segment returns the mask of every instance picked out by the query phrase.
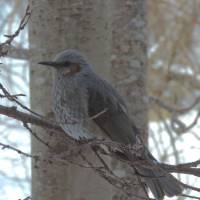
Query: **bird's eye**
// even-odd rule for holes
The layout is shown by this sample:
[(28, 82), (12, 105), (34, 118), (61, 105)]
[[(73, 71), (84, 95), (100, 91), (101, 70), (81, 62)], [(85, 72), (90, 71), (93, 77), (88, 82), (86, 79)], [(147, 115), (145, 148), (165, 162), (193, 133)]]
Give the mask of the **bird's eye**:
[(71, 63), (67, 61), (65, 63), (64, 61), (64, 66), (67, 67), (69, 67)]

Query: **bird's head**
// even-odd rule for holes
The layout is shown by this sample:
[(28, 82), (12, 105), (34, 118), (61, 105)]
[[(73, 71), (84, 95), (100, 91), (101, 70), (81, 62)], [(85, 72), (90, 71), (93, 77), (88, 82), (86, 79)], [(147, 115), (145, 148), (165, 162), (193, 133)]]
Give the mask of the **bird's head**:
[(72, 49), (68, 49), (56, 55), (55, 59), (52, 61), (44, 61), (37, 63), (39, 64), (53, 67), (54, 68), (60, 73), (65, 76), (72, 75), (74, 75), (83, 71), (88, 68), (89, 68), (89, 64), (88, 64), (86, 59), (79, 51)]

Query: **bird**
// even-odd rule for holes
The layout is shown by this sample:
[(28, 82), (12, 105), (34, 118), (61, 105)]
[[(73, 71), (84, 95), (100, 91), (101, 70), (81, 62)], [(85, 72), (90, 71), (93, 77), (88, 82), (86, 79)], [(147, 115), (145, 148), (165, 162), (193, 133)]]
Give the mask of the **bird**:
[[(105, 80), (94, 72), (93, 67), (85, 56), (79, 51), (75, 49), (67, 49), (57, 54), (53, 60), (39, 62), (39, 64), (52, 67), (56, 70), (53, 89), (53, 109), (56, 120), (62, 128), (68, 135), (77, 140), (80, 140), (84, 138), (91, 139), (101, 137), (109, 138), (110, 140), (127, 145), (132, 145), (137, 142), (136, 137), (136, 127), (133, 123), (128, 113), (128, 109), (124, 100), (119, 94), (115, 88)], [(176, 178), (169, 173), (163, 173), (154, 169), (149, 169), (142, 167), (137, 167), (139, 173), (143, 175), (146, 184), (150, 189), (154, 196), (158, 200), (162, 200), (165, 195), (170, 197), (182, 194), (183, 188)], [(95, 131), (91, 131), (89, 127), (89, 121), (91, 121), (100, 129), (103, 134), (99, 136)], [(152, 159), (155, 164), (158, 162), (147, 149), (147, 157)]]

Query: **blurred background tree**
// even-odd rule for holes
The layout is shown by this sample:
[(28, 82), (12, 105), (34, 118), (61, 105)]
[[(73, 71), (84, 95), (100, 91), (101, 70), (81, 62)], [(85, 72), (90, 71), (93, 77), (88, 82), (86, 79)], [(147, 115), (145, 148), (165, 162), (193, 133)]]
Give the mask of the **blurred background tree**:
[[(1, 58), (0, 73), (1, 84), (5, 85), (7, 89), (11, 92), (16, 93), (22, 93), (26, 95), (26, 97), (19, 97), (20, 102), (26, 105), (29, 105), (29, 76), (28, 59), (27, 55), (28, 45), (28, 40), (27, 27), (15, 40), (12, 47), (8, 57)], [(0, 151), (0, 200), (11, 199), (18, 199), (30, 195), (30, 160), (23, 156), (21, 156), (6, 149), (2, 150), (4, 151)], [(7, 39), (2, 35), (7, 34), (11, 34), (15, 31), (19, 24), (24, 14), (26, 7), (26, 3), (23, 1), (4, 0), (0, 2), (0, 6), (1, 10), (0, 15), (0, 44)], [(0, 140), (1, 142), (9, 144), (27, 152), (30, 152), (30, 138), (29, 134), (19, 122), (10, 118), (0, 115)], [(6, 99), (0, 98), (1, 104), (10, 105), (10, 107), (12, 103), (5, 100)]]
[[(150, 145), (155, 155), (163, 162), (178, 163), (194, 160), (199, 158), (199, 125), (198, 120), (200, 113), (200, 65), (199, 52), (200, 39), (198, 35), (200, 34), (200, 15), (199, 11), (200, 5), (200, 1), (196, 0), (189, 1), (185, 0), (180, 1), (178, 0), (173, 1), (161, 0), (150, 0), (148, 3), (148, 22), (149, 30), (148, 34), (149, 44), (148, 52), (149, 82), (148, 87), (149, 95), (153, 97), (149, 102), (150, 109), (149, 110), (150, 128)], [(189, 179), (185, 176), (181, 176), (183, 181), (198, 186), (200, 182), (193, 178)]]
[[(150, 97), (145, 98), (149, 104), (149, 130), (150, 135), (149, 144), (154, 155), (160, 160), (164, 162), (177, 163), (195, 160), (199, 158), (200, 151), (199, 146), (200, 137), (198, 134), (200, 127), (198, 123), (198, 119), (200, 111), (199, 105), (200, 87), (200, 65), (199, 51), (200, 41), (199, 37), (200, 31), (200, 14), (199, 12), (200, 4), (199, 0), (147, 0), (148, 8), (148, 38), (149, 42), (148, 55), (148, 69), (149, 73), (148, 90)], [(28, 97), (20, 97), (20, 101), (28, 105), (29, 90), (28, 63), (30, 53), (28, 51), (27, 28), (17, 37), (9, 53), (9, 57), (2, 58), (2, 62), (0, 74), (2, 83), (13, 93), (24, 93)], [(8, 150), (0, 151), (1, 164), (0, 167), (0, 179), (1, 183), (0, 194), (0, 199), (13, 199), (22, 198), (29, 195), (30, 171), (30, 162), (28, 159), (12, 153)], [(19, 0), (2, 0), (0, 3), (1, 10), (0, 15), (0, 40), (5, 41), (3, 35), (12, 33), (16, 28), (24, 12), (26, 6), (26, 2)], [(29, 135), (21, 132), (25, 130), (21, 125), (10, 119), (0, 116), (1, 131), (0, 140), (28, 151), (29, 149)], [(192, 177), (182, 176), (180, 178), (186, 182), (195, 185), (200, 183)], [(116, 83), (116, 87), (120, 87), (120, 83)], [(8, 102), (6, 102), (1, 99), (4, 104)], [(20, 136), (23, 135), (23, 140)], [(178, 198), (183, 200), (183, 197)]]

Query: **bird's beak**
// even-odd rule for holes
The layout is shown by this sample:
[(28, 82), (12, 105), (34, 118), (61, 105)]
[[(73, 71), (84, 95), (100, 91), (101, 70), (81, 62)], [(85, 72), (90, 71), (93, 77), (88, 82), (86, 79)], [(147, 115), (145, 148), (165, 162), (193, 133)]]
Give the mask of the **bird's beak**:
[(63, 63), (51, 61), (43, 61), (38, 63), (39, 64), (53, 67), (62, 67), (63, 65)]

